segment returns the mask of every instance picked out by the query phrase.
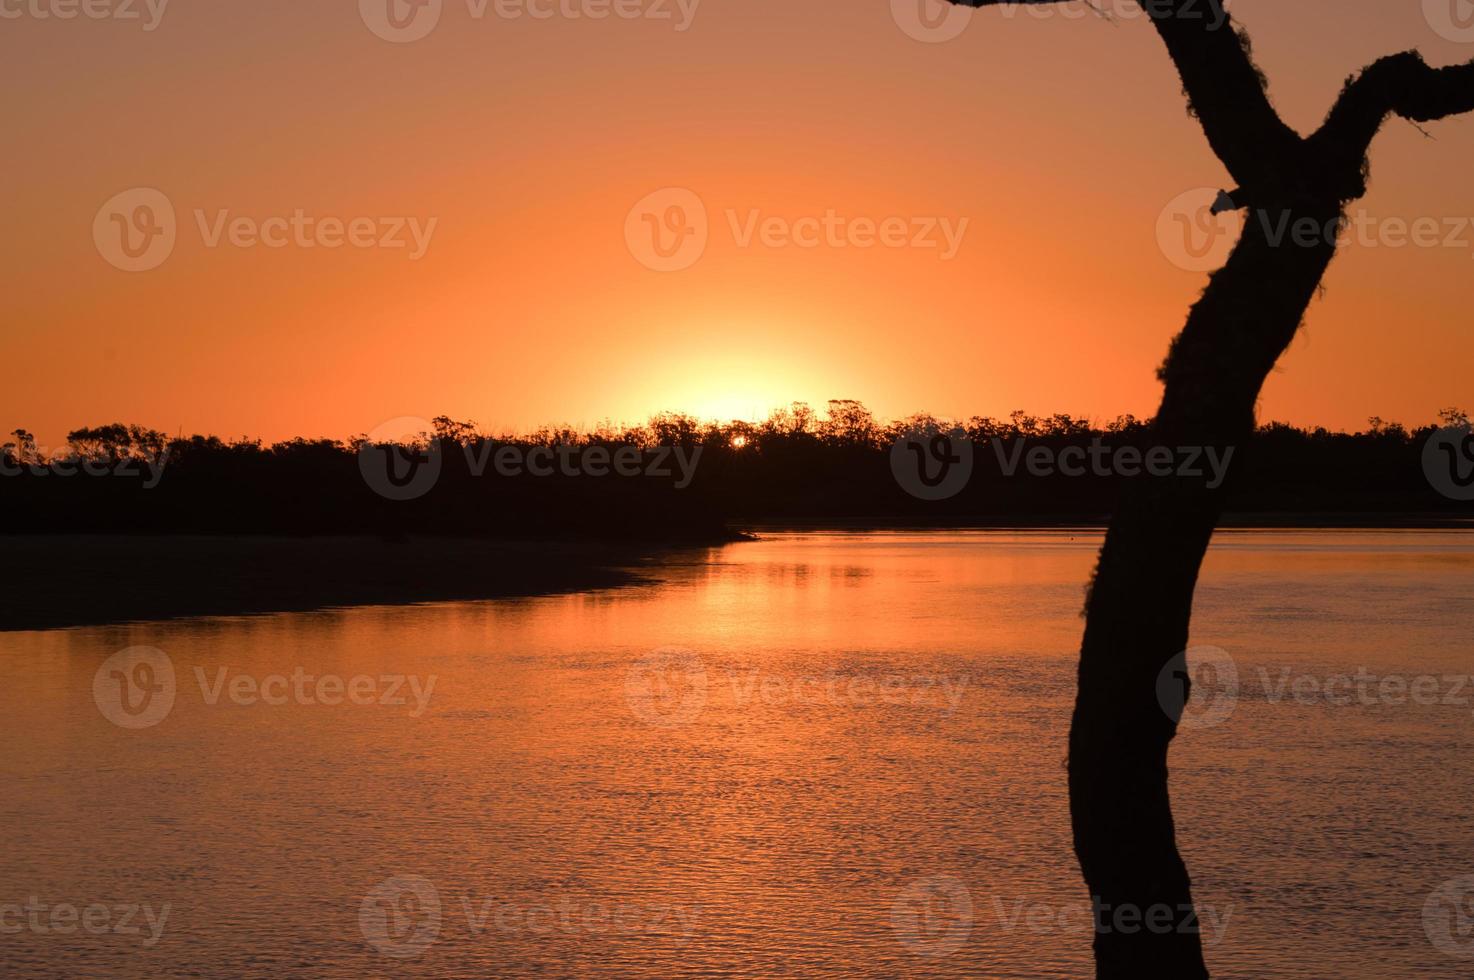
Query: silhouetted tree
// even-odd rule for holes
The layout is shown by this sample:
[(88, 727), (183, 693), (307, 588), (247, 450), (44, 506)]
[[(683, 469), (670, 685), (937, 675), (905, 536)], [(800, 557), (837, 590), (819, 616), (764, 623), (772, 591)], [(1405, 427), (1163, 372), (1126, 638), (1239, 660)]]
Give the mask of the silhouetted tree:
[(434, 436), (443, 442), (463, 445), (471, 443), (476, 437), (477, 430), (475, 421), (458, 421), (446, 416), (442, 415), (435, 417), (432, 421)]
[(102, 460), (113, 463), (128, 458), (159, 455), (165, 450), (168, 440), (163, 433), (138, 426), (113, 423), (93, 428), (83, 428), (67, 433), (68, 444), (77, 456)]
[(15, 438), (15, 443), (6, 443), (0, 449), (9, 457), (22, 464), (28, 464), (37, 460), (39, 456), (34, 435), (27, 430), (19, 427), (11, 433)]
[(828, 417), (821, 425), (821, 434), (842, 444), (857, 446), (867, 445), (874, 441), (879, 429), (873, 414), (860, 401), (849, 399), (831, 399), (828, 403)]
[[(1254, 432), (1254, 408), (1265, 377), (1291, 341), (1336, 249), (1334, 229), (1344, 218), (1345, 206), (1366, 193), (1368, 147), (1389, 114), (1420, 123), (1474, 110), (1474, 64), (1433, 70), (1415, 51), (1383, 57), (1349, 80), (1320, 129), (1305, 137), (1291, 129), (1273, 108), (1245, 36), (1235, 28), (1220, 0), (1140, 0), (1180, 74), (1190, 108), (1237, 187), (1220, 196), (1216, 209), (1248, 209), (1246, 225), (1225, 266), (1214, 274), (1159, 371), (1165, 390), (1151, 430), (1152, 441), (1169, 446), (1238, 446)], [(1157, 677), (1187, 645), (1192, 599), (1200, 565), (1223, 506), (1223, 497), (1197, 478), (1139, 479), (1124, 488), (1096, 569), (1089, 597), (1070, 741), (1069, 780), (1075, 852), (1097, 907), (1191, 908), (1190, 878), (1177, 849), (1167, 784), (1167, 752), (1178, 725), (1158, 706)], [(1193, 931), (1097, 929), (1094, 944), (1098, 978), (1197, 980), (1208, 977), (1199, 936)], [(974, 7), (1057, 0), (955, 0)], [(1312, 228), (1316, 234), (1279, 236), (1280, 229)]]

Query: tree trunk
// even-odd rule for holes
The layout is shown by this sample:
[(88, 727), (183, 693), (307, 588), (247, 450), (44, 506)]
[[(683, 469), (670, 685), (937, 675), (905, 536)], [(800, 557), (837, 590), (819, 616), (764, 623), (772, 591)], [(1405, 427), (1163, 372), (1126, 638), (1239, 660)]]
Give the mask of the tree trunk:
[[(1202, 559), (1222, 511), (1221, 489), (1208, 490), (1206, 477), (1142, 477), (1129, 481), (1108, 531), (1089, 596), (1070, 743), (1069, 780), (1075, 850), (1096, 906), (1096, 976), (1102, 980), (1200, 980), (1207, 977), (1186, 866), (1178, 853), (1168, 791), (1168, 748), (1178, 726), (1159, 702), (1156, 680), (1187, 644), (1193, 593)], [(1151, 431), (1153, 446), (1234, 448), (1240, 456), (1255, 427), (1254, 408), (1265, 377), (1291, 341), (1335, 251), (1334, 232), (1339, 203), (1251, 207), (1240, 242), (1193, 309), (1160, 372), (1166, 389)], [(1312, 244), (1292, 240), (1289, 233), (1304, 219), (1314, 220), (1317, 233)]]
[[(1246, 228), (1226, 266), (1213, 276), (1160, 370), (1166, 389), (1151, 431), (1156, 446), (1243, 449), (1254, 431), (1254, 409), (1263, 381), (1292, 339), (1335, 251), (1335, 234), (1345, 206), (1365, 194), (1370, 143), (1390, 115), (1421, 123), (1474, 111), (1474, 62), (1434, 69), (1414, 51), (1384, 56), (1350, 79), (1319, 129), (1304, 138), (1282, 121), (1268, 98), (1266, 83), (1221, 0), (1163, 0), (1143, 5), (1177, 69), (1193, 115), (1239, 189), (1227, 195), (1235, 208), (1248, 206)], [(1075, 850), (1096, 906), (1097, 978), (1197, 980), (1208, 977), (1185, 864), (1178, 853), (1168, 791), (1167, 754), (1178, 723), (1158, 700), (1157, 678), (1187, 646), (1192, 597), (1201, 562), (1222, 510), (1221, 491), (1207, 488), (1208, 477), (1139, 478), (1126, 487), (1102, 549), (1087, 609), (1070, 746), (1069, 778)], [(953, 0), (973, 7), (1052, 4), (1061, 0)]]

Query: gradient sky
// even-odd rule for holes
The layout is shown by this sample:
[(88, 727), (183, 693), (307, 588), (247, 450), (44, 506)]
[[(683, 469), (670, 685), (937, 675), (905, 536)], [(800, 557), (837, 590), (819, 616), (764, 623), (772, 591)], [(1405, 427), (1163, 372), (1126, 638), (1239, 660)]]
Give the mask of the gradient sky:
[[(883, 416), (1069, 412), (1098, 419), (1155, 411), (1155, 369), (1206, 276), (1177, 267), (1158, 243), (1159, 217), (1179, 194), (1227, 179), (1185, 109), (1174, 71), (1148, 24), (1121, 0), (1116, 24), (1071, 12), (979, 11), (954, 40), (926, 44), (902, 30), (888, 1), (703, 0), (682, 32), (676, 0), (660, 0), (670, 18), (473, 17), (466, 0), (447, 0), (437, 29), (416, 43), (390, 43), (370, 32), (354, 0), (172, 3), (152, 32), (135, 21), (37, 18), (32, 0), (5, 0), (21, 17), (0, 21), (10, 92), (0, 111), (7, 138), (6, 276), (0, 427), (26, 426), (54, 447), (70, 428), (113, 421), (226, 436), (352, 435), (396, 416), (450, 414), (494, 429), (639, 420), (662, 408), (725, 417), (758, 415), (789, 400), (861, 399)], [(1455, 247), (1345, 248), (1299, 338), (1266, 387), (1260, 417), (1355, 429), (1371, 414), (1421, 425), (1451, 403), (1473, 408), (1474, 228)], [(1474, 45), (1441, 38), (1420, 2), (1239, 0), (1236, 7), (1287, 121), (1303, 130), (1318, 123), (1349, 72), (1382, 54), (1417, 46), (1436, 64), (1474, 58)], [(1375, 144), (1367, 213), (1383, 218), (1474, 218), (1474, 117), (1418, 129), (1394, 121)], [(437, 219), (427, 254), (413, 262), (405, 250), (207, 247), (193, 212), (262, 218), (302, 211), (314, 216)], [(739, 245), (727, 218), (822, 216), (827, 208), (851, 217), (969, 220), (955, 259), (931, 249)], [(93, 220), (111, 196), (138, 186), (162, 190), (177, 212), (177, 243), (166, 263), (141, 274), (114, 269), (94, 245)], [(626, 245), (626, 220), (637, 201), (667, 186), (695, 191), (708, 212), (710, 236), (700, 261), (678, 272), (648, 270)]]

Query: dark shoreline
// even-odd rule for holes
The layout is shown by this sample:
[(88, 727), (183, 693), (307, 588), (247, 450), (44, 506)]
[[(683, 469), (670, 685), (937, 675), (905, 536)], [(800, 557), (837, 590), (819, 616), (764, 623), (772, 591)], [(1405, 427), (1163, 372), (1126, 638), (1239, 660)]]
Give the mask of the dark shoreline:
[[(858, 533), (876, 531), (959, 531), (982, 530), (1012, 531), (1081, 529), (1104, 532), (1109, 522), (1109, 515), (1022, 515), (1003, 518), (947, 519), (943, 521), (921, 521), (876, 517), (839, 520), (759, 519), (737, 522), (738, 526), (755, 533), (830, 531)], [(1228, 514), (1218, 525), (1219, 530), (1239, 531), (1254, 530), (1474, 530), (1474, 514), (1463, 516), (1441, 513), (1349, 513), (1327, 514), (1285, 512)]]
[(0, 632), (55, 629), (195, 617), (295, 612), (335, 607), (528, 597), (631, 585), (647, 581), (640, 568), (656, 558), (699, 545), (515, 541), (443, 537), (380, 538), (367, 536), (319, 537), (111, 535), (28, 535), (0, 537), (5, 560), (0, 565)]
[[(4, 561), (0, 563), (0, 632), (45, 630), (194, 617), (251, 615), (341, 607), (530, 597), (627, 586), (651, 581), (642, 568), (685, 551), (702, 551), (751, 536), (737, 531), (711, 541), (643, 542), (522, 541), (468, 537), (413, 536), (393, 539), (365, 536), (2, 535)], [(752, 521), (740, 525), (756, 534), (813, 531), (850, 533), (891, 532), (1105, 530), (1102, 517), (1046, 518), (930, 523), (877, 519), (841, 521)], [(1474, 520), (1438, 515), (1357, 515), (1254, 514), (1228, 516), (1220, 531), (1429, 530), (1474, 530)]]

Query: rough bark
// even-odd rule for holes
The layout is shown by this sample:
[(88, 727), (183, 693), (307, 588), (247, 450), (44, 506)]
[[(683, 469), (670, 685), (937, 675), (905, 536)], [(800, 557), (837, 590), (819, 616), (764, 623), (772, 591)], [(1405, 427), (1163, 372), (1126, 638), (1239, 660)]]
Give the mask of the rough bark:
[[(1158, 700), (1157, 677), (1187, 645), (1193, 592), (1201, 562), (1221, 513), (1220, 492), (1207, 489), (1204, 478), (1140, 479), (1129, 484), (1109, 528), (1090, 594), (1070, 743), (1069, 783), (1076, 852), (1104, 928), (1094, 937), (1098, 978), (1169, 977), (1178, 980), (1206, 978), (1188, 874), (1178, 853), (1168, 791), (1167, 753), (1177, 726)], [(1282, 215), (1267, 211), (1251, 216), (1239, 245), (1193, 310), (1164, 367), (1164, 399), (1153, 424), (1153, 445), (1244, 447), (1255, 425), (1254, 406), (1264, 377), (1290, 341), (1335, 249), (1323, 239), (1313, 248), (1276, 246), (1270, 239)], [(1124, 907), (1138, 923), (1158, 908), (1171, 916), (1169, 932), (1122, 932), (1113, 916)], [(1312, 218), (1323, 228), (1340, 213), (1334, 205), (1293, 211), (1294, 219)]]
[[(1303, 220), (1334, 229), (1348, 203), (1364, 194), (1368, 144), (1390, 114), (1421, 122), (1474, 110), (1474, 64), (1434, 70), (1413, 52), (1384, 57), (1350, 81), (1318, 132), (1303, 138), (1284, 123), (1272, 107), (1244, 39), (1217, 0), (1143, 0), (1143, 5), (1179, 72), (1188, 101), (1215, 153), (1238, 185), (1227, 197), (1230, 207), (1247, 209), (1245, 229), (1225, 267), (1214, 274), (1162, 365), (1163, 398), (1151, 430), (1154, 446), (1242, 447), (1254, 430), (1255, 405), (1265, 378), (1291, 341), (1335, 251), (1333, 235), (1296, 236), (1290, 232)], [(1201, 562), (1222, 511), (1220, 497), (1203, 479), (1142, 477), (1127, 487), (1102, 548), (1087, 607), (1070, 741), (1069, 783), (1075, 851), (1098, 914), (1093, 948), (1100, 980), (1202, 980), (1209, 976), (1197, 930), (1190, 878), (1177, 846), (1168, 788), (1168, 751), (1178, 725), (1158, 702), (1157, 677), (1187, 646), (1193, 594)], [(1169, 929), (1129, 928), (1163, 907), (1171, 911)], [(974, 7), (1055, 0), (955, 0)], [(1117, 928), (1117, 910), (1127, 909), (1128, 930)]]

